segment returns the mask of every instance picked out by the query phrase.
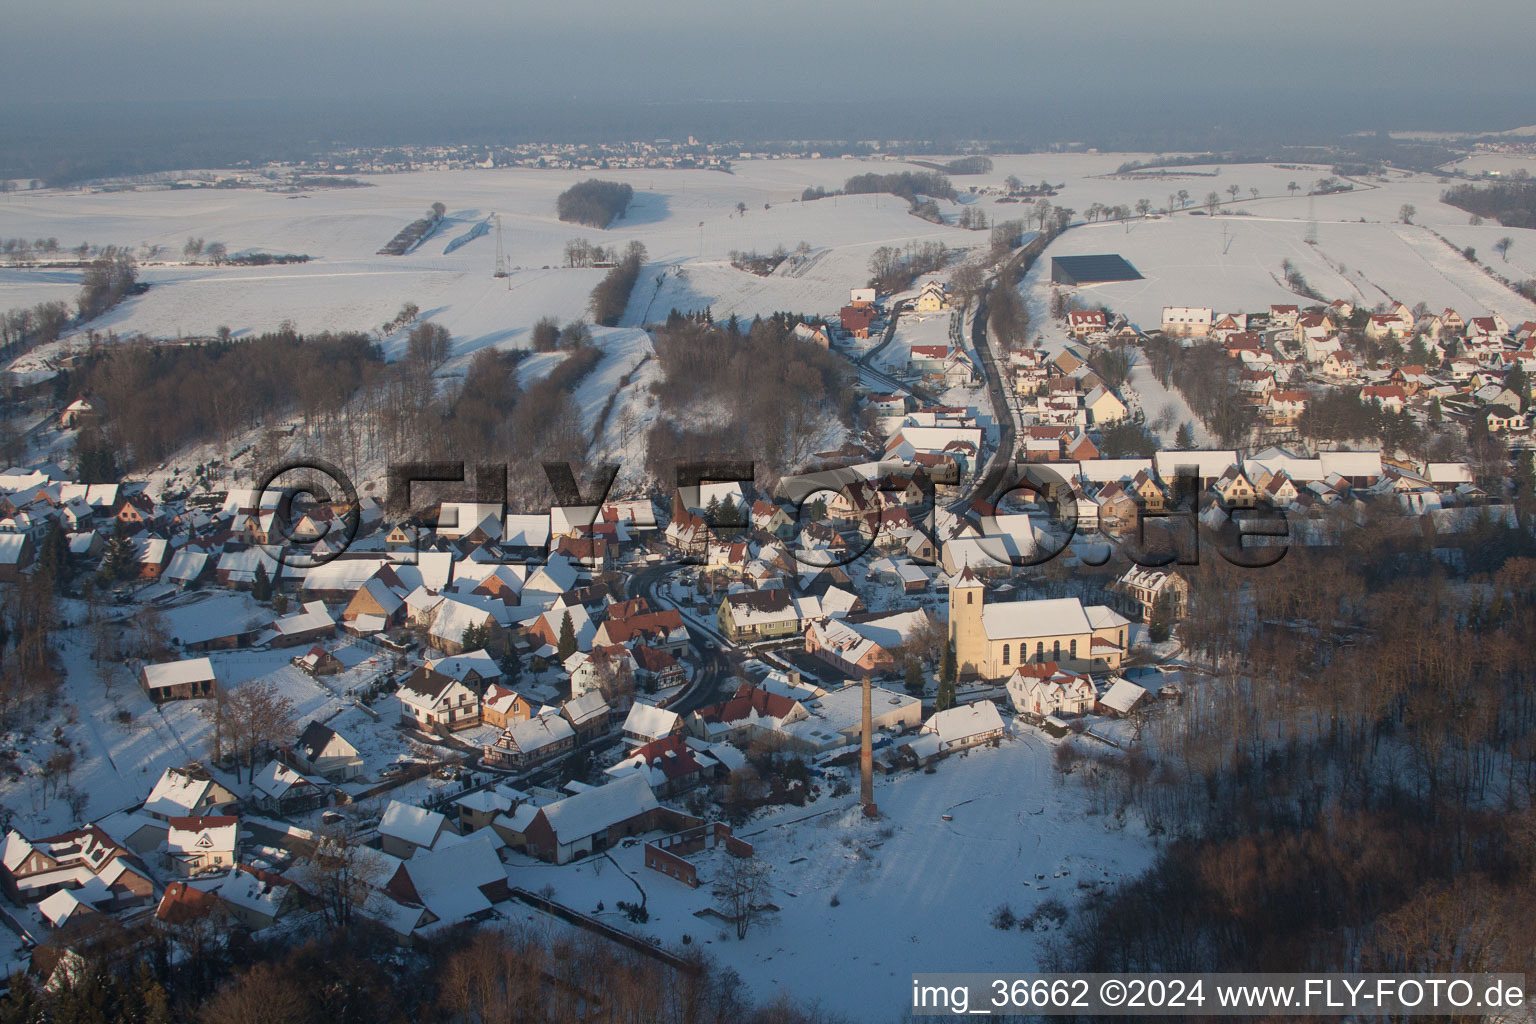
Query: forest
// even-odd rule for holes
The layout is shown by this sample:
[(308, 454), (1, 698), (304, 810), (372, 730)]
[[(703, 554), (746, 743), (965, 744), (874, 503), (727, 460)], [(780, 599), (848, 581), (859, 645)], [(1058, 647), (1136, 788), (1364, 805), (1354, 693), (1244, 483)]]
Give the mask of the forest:
[(804, 318), (783, 313), (755, 320), (744, 330), (734, 317), (727, 325), (712, 323), (703, 315), (674, 314), (655, 330), (655, 347), (663, 378), (653, 386), (663, 413), (650, 431), (647, 469), (654, 480), (673, 481), (677, 461), (726, 458), (751, 459), (770, 479), (801, 466), (817, 451), (837, 445), (836, 423), (850, 424), (856, 404), (848, 364), (821, 348), (795, 340), (790, 332)]
[[(1070, 752), (1057, 755), (1057, 774), (1091, 793), (1092, 814), (1135, 809), (1165, 844), (1155, 865), (1133, 883), (1088, 901), (1053, 951), (1054, 968), (1072, 970), (1227, 971), (1524, 971), (1530, 950), (1520, 940), (1536, 907), (1536, 670), (1526, 653), (1536, 641), (1536, 551), (1528, 534), (1482, 522), (1458, 549), (1466, 573), (1454, 574), (1410, 525), (1383, 502), (1361, 524), (1337, 522), (1338, 546), (1294, 549), (1267, 570), (1243, 570), (1215, 557), (1187, 569), (1193, 596), (1179, 635), (1197, 673), (1199, 695), (1145, 721), (1143, 748), (1106, 760), (1080, 760)], [(1517, 500), (1527, 522), (1534, 497), (1526, 486)]]
[(1523, 179), (1482, 186), (1467, 184), (1455, 186), (1444, 191), (1441, 196), (1442, 201), (1479, 217), (1496, 219), (1503, 227), (1536, 227), (1536, 182)]
[(318, 419), (343, 405), (374, 365), (382, 365), (378, 347), (365, 335), (348, 333), (301, 336), (290, 328), (252, 338), (182, 346), (119, 341), (88, 350), (82, 368), (71, 372), (67, 386), (75, 393), (99, 399), (107, 414), (102, 427), (123, 454), (123, 468), (153, 464), (189, 444), (212, 440), (226, 441), (239, 432), (263, 425), (274, 412), (299, 409), (307, 419)]
[(557, 216), (561, 221), (577, 223), (604, 230), (623, 216), (633, 197), (633, 188), (628, 184), (592, 178), (572, 186), (557, 197)]

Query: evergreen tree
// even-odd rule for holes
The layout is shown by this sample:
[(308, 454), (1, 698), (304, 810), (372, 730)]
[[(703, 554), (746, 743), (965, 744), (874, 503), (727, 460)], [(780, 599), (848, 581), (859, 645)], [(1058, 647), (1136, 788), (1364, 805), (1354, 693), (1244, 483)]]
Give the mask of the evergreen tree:
[(573, 622), (570, 612), (566, 611), (563, 617), (559, 633), (557, 646), (558, 658), (562, 663), (572, 654), (577, 651), (578, 645)]
[(920, 698), (924, 694), (925, 682), (921, 666), (918, 659), (914, 657), (908, 660), (904, 679), (905, 688), (910, 695)]
[(1528, 450), (1519, 454), (1514, 461), (1514, 479), (1517, 485), (1517, 491), (1523, 497), (1528, 499), (1536, 495), (1536, 453)]
[(267, 602), (271, 597), (271, 581), (263, 562), (258, 562), (253, 582), (252, 593), (254, 598), (261, 602)]
[(121, 465), (117, 450), (99, 428), (92, 427), (82, 430), (76, 438), (74, 448), (78, 480), (83, 483), (118, 483), (121, 476)]
[(719, 524), (719, 518), (721, 506), (717, 496), (712, 496), (706, 506), (705, 510), (707, 522), (713, 525)]
[(98, 575), (102, 583), (109, 585), (128, 578), (133, 574), (135, 566), (135, 552), (125, 533), (121, 519), (115, 525), (112, 537), (106, 543), (102, 564)]
[(810, 517), (812, 521), (820, 521), (826, 518), (827, 514), (827, 506), (825, 500), (818, 496), (810, 505)]
[(1195, 446), (1195, 442), (1193, 432), (1189, 423), (1185, 422), (1178, 427), (1175, 438), (1175, 445), (1178, 450), (1192, 450)]
[(461, 643), (465, 651), (472, 651), (485, 649), (489, 643), (490, 633), (488, 626), (484, 624), (472, 624), (463, 631), (461, 638)]
[(1149, 637), (1155, 644), (1168, 640), (1172, 632), (1174, 612), (1174, 604), (1171, 595), (1165, 593), (1159, 595), (1155, 600), (1149, 617)]
[(1434, 396), (1431, 400), (1428, 413), (1429, 421), (1431, 424), (1437, 427), (1441, 425), (1443, 421), (1443, 410), (1438, 396)]
[(956, 694), (956, 683), (958, 671), (953, 640), (946, 643), (942, 658), (940, 676), (935, 705), (937, 711), (945, 710), (954, 705)]
[(727, 494), (724, 501), (718, 506), (716, 524), (723, 527), (736, 527), (741, 525), (741, 515), (731, 495)]
[(1529, 383), (1526, 373), (1518, 360), (1513, 363), (1504, 380), (1504, 387), (1516, 395), (1519, 400), (1519, 411), (1524, 412), (1528, 403)]
[(55, 592), (61, 592), (67, 589), (73, 569), (69, 559), (68, 544), (61, 525), (56, 519), (52, 524), (40, 548), (37, 561), (39, 573), (49, 577)]

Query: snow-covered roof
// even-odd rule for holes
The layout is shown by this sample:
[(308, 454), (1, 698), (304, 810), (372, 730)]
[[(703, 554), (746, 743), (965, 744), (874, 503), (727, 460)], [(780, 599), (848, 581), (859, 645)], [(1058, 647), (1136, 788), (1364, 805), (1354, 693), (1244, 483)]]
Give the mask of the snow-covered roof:
[(544, 807), (541, 811), (559, 843), (570, 843), (606, 830), (612, 825), (655, 809), (658, 805), (653, 792), (644, 778), (635, 773), (600, 787), (580, 793)]
[(1004, 639), (1057, 636), (1089, 633), (1093, 631), (1088, 616), (1080, 600), (1076, 598), (1058, 598), (985, 604), (982, 614), (982, 624), (988, 639)]
[(1325, 475), (1336, 473), (1344, 477), (1379, 477), (1382, 473), (1381, 455), (1379, 451), (1350, 452), (1339, 451), (1335, 452), (1319, 452), (1318, 457), (1322, 464)]
[(557, 713), (546, 712), (534, 716), (527, 720), (509, 723), (505, 731), (520, 752), (526, 753), (544, 748), (556, 743), (574, 738), (573, 726)]
[(549, 513), (535, 515), (510, 514), (506, 516), (502, 538), (502, 544), (517, 547), (540, 548), (547, 547), (551, 531), (550, 518)]
[(483, 679), (498, 678), (501, 674), (501, 669), (493, 657), (486, 651), (482, 649), (434, 660), (430, 659), (426, 660), (427, 667), (463, 682), (472, 670)]
[(1146, 696), (1146, 690), (1124, 678), (1118, 678), (1098, 701), (1102, 705), (1120, 713), (1126, 713), (1140, 700)]
[(205, 875), (188, 881), (187, 885), (191, 888), (217, 896), (235, 906), (275, 918), (291, 888), (277, 877), (266, 873), (258, 874), (247, 867), (237, 866), (224, 873)]
[(291, 636), (319, 629), (334, 628), (335, 622), (323, 601), (312, 601), (304, 604), (301, 611), (275, 620), (272, 624), (272, 631), (278, 636)]
[(168, 687), (217, 680), (211, 661), (208, 656), (171, 662), (147, 665), (142, 668), (144, 683), (151, 690)]
[(234, 853), (238, 839), (239, 819), (232, 816), (206, 816), (202, 817), (172, 817), (166, 839), (167, 848), (173, 853), (201, 854), (216, 853)]
[[(1231, 465), (1239, 461), (1237, 452), (1233, 450), (1175, 450), (1155, 452), (1153, 461), (1159, 477), (1170, 484), (1178, 477), (1180, 467), (1194, 467), (1195, 476), (1203, 479), (1219, 477)], [(1091, 464), (1085, 461), (1084, 466)]]
[(1004, 724), (996, 705), (989, 700), (981, 700), (971, 704), (954, 707), (937, 712), (924, 723), (921, 731), (925, 734), (938, 735), (941, 747), (946, 747), (978, 735), (1001, 731)]
[(251, 782), (254, 791), (265, 794), (275, 799), (283, 799), (295, 786), (307, 785), (319, 788), (329, 786), (328, 780), (305, 775), (273, 759)]
[(420, 848), (431, 847), (444, 826), (446, 820), (442, 814), (396, 800), (390, 800), (378, 827), (380, 835), (399, 839)]
[(675, 712), (637, 701), (630, 709), (623, 726), (623, 732), (645, 737), (656, 738), (669, 734), (677, 729), (680, 719)]
[(479, 834), (415, 857), (400, 866), (422, 902), (438, 920), (434, 927), (445, 927), (490, 910), (492, 906), (481, 887), (506, 881), (506, 872), (487, 829)]

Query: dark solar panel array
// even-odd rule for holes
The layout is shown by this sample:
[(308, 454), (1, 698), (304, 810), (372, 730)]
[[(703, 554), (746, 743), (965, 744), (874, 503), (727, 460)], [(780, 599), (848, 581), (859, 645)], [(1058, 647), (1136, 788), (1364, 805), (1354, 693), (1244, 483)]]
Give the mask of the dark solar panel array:
[(1139, 280), (1143, 276), (1119, 254), (1095, 254), (1078, 256), (1052, 257), (1052, 281), (1061, 283), (1082, 284), (1117, 281)]

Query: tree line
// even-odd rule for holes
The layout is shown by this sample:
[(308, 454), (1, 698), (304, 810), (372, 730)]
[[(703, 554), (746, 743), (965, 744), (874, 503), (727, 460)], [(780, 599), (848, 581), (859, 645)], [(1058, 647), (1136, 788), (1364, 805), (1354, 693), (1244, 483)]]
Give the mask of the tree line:
[(631, 241), (619, 261), (592, 290), (590, 301), (590, 309), (595, 322), (604, 326), (617, 326), (624, 313), (646, 257), (645, 247), (638, 241)]

